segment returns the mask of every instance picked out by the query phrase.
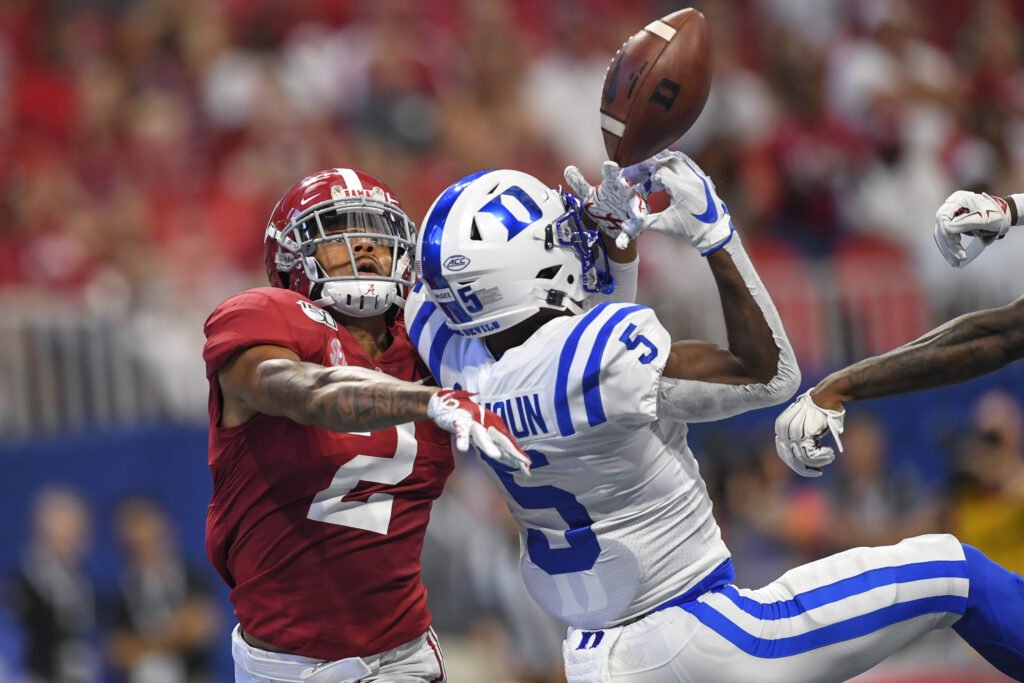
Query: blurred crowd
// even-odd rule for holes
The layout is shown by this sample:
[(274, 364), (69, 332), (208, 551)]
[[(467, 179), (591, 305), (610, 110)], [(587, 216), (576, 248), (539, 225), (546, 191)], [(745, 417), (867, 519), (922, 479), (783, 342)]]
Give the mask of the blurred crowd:
[[(566, 162), (579, 164), (595, 178), (604, 153), (598, 121), (598, 98), (606, 65), (622, 41), (646, 21), (681, 6), (664, 0), (514, 1), (278, 0), (9, 0), (0, 5), (0, 205), (3, 220), (0, 283), (69, 296), (90, 307), (154, 305), (178, 296), (197, 306), (259, 280), (262, 227), (281, 192), (313, 169), (341, 164), (369, 171), (391, 185), (417, 222), (438, 192), (466, 173), (495, 166), (518, 167), (556, 183)], [(756, 254), (835, 255), (857, 244), (879, 242), (904, 255), (934, 297), (953, 296), (944, 264), (931, 253), (929, 228), (935, 207), (956, 187), (1008, 193), (1024, 189), (1024, 81), (1021, 69), (1023, 3), (1006, 0), (947, 0), (937, 12), (931, 2), (897, 0), (737, 0), (694, 3), (710, 20), (716, 60), (712, 96), (697, 126), (678, 143), (710, 172)], [(1016, 294), (1024, 277), (1007, 266), (1003, 278), (984, 278), (981, 285)], [(994, 269), (1013, 262), (1019, 249), (987, 258)]]
[(125, 496), (112, 512), (112, 532), (120, 552), (120, 567), (109, 591), (100, 590), (86, 563), (93, 539), (95, 512), (85, 493), (65, 484), (41, 488), (34, 498), (29, 538), (14, 572), (0, 583), (0, 680), (12, 683), (95, 683), (104, 679), (132, 683), (213, 683), (224, 678), (213, 669), (212, 649), (214, 636), (223, 628), (222, 611), (205, 582), (205, 571), (190, 564), (180, 553), (174, 522), (156, 499), (136, 494)]
[[(438, 192), (467, 173), (498, 166), (520, 168), (556, 185), (566, 164), (575, 163), (596, 181), (604, 154), (597, 109), (605, 68), (622, 41), (647, 21), (685, 5), (661, 0), (373, 0), (4, 0), (0, 9), (0, 288), (87, 312), (148, 313), (148, 352), (168, 375), (191, 376), (199, 390), (182, 398), (202, 416), (201, 322), (218, 301), (243, 288), (265, 284), (261, 254), (264, 226), (276, 200), (294, 181), (323, 166), (355, 167), (385, 180), (417, 224)], [(1024, 292), (1024, 239), (1014, 233), (965, 271), (951, 271), (930, 238), (934, 210), (955, 189), (1024, 193), (1024, 1), (997, 0), (696, 0), (711, 26), (716, 64), (711, 95), (703, 116), (676, 147), (694, 156), (715, 181), (785, 320), (807, 378), (849, 359), (830, 355), (828, 333), (856, 319), (867, 340), (849, 348), (859, 357), (893, 347), (967, 307), (1005, 303)], [(1008, 568), (1024, 572), (1024, 414), (1019, 397), (997, 390), (972, 407), (969, 430), (949, 444), (944, 477), (925, 477), (894, 453), (885, 425), (864, 411), (850, 415), (835, 472), (822, 481), (797, 481), (776, 457), (768, 426), (737, 442), (706, 429), (696, 445), (743, 586), (760, 586), (790, 567), (853, 545), (890, 543), (915, 533), (949, 530)], [(126, 551), (120, 597), (96, 596), (81, 563), (89, 538), (88, 496), (69, 488), (40, 493), (31, 542), (6, 592), (8, 609), (0, 618), (0, 680), (96, 680), (97, 671), (140, 683), (201, 679), (210, 634), (228, 628), (211, 608), (196, 570), (175, 553), (173, 525), (152, 499), (128, 499), (115, 527)], [(561, 630), (532, 605), (517, 574), (518, 541), (497, 497), (471, 462), (464, 462), (436, 507), (424, 559), (426, 583), (455, 681), (558, 681)], [(676, 334), (720, 329), (702, 317), (714, 288), (692, 251), (652, 234), (642, 239), (641, 295)], [(843, 319), (801, 297), (821, 295), (833, 282)], [(36, 661), (70, 666), (70, 679), (35, 670)], [(867, 305), (846, 296), (868, 288), (876, 294)], [(154, 553), (165, 572), (146, 570)], [(485, 675), (456, 677), (459, 666)], [(37, 655), (37, 638), (51, 649)]]

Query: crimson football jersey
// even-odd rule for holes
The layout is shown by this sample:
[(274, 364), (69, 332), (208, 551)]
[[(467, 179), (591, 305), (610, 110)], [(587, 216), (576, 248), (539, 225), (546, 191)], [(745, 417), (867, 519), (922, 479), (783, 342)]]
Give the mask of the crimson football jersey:
[(338, 433), (262, 414), (237, 427), (220, 428), (221, 399), (217, 373), (234, 354), (253, 345), (270, 344), (292, 349), (302, 360), (327, 366), (346, 365), (377, 369), (399, 379), (414, 381), (427, 375), (400, 321), (390, 327), (394, 342), (377, 360), (373, 360), (331, 315), (297, 292), (269, 287), (250, 290), (225, 300), (207, 319), (204, 354), (209, 382), (209, 462), (215, 484), (207, 518), (206, 543), (209, 558), (230, 588), (236, 616), (245, 632), (294, 654), (329, 660), (380, 653), (419, 637), (431, 625), (420, 568), (421, 549), (432, 503), (440, 494), (454, 466), (449, 434), (427, 420), (369, 433)]

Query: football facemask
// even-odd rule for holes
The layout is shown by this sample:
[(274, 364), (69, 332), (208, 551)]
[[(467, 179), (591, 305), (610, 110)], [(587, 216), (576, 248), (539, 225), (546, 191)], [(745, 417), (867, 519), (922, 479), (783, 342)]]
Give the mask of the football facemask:
[[(272, 284), (302, 292), (320, 306), (351, 316), (366, 317), (385, 313), (395, 304), (402, 305), (405, 288), (412, 286), (410, 256), (414, 247), (415, 229), (387, 187), (372, 177), (347, 169), (331, 169), (306, 178), (291, 189), (279, 203), (267, 229), (266, 245), (268, 272)], [(390, 267), (383, 273), (377, 264), (384, 262), (381, 251), (390, 255)], [(332, 259), (325, 259), (327, 250), (333, 250)], [(336, 251), (343, 248), (340, 258)]]

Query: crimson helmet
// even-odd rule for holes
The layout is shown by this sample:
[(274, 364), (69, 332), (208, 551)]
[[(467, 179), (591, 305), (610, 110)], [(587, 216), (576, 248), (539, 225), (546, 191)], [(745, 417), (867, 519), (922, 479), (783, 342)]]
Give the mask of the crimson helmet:
[[(319, 305), (350, 316), (366, 317), (386, 313), (394, 304), (403, 305), (406, 288), (413, 286), (411, 261), (415, 246), (415, 227), (402, 210), (398, 200), (387, 186), (373, 176), (351, 169), (333, 168), (320, 171), (301, 180), (288, 190), (275, 207), (266, 230), (264, 242), (265, 265), (271, 286), (298, 291)], [(337, 243), (346, 245), (351, 263), (357, 263), (353, 243), (360, 251), (366, 243), (391, 252), (391, 272), (386, 275), (361, 273), (354, 267), (351, 275), (330, 276), (316, 257), (321, 244)]]

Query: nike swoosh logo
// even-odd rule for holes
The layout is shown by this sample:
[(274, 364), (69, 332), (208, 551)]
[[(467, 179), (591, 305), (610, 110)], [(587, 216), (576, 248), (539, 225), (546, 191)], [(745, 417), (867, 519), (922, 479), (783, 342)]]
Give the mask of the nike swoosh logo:
[(617, 84), (618, 76), (622, 60), (624, 57), (624, 51), (621, 51), (614, 67), (611, 77), (611, 84), (604, 94), (604, 99), (606, 104), (610, 104), (614, 101), (617, 89)]
[(300, 199), (299, 203), (300, 205), (304, 205), (306, 204), (314, 198), (312, 197), (305, 197), (301, 199)]
[(717, 220), (719, 215), (707, 182), (702, 174), (697, 171), (692, 165), (686, 162), (688, 167), (694, 172), (704, 185), (707, 208), (702, 214), (691, 214), (698, 220), (704, 223), (713, 223)]

